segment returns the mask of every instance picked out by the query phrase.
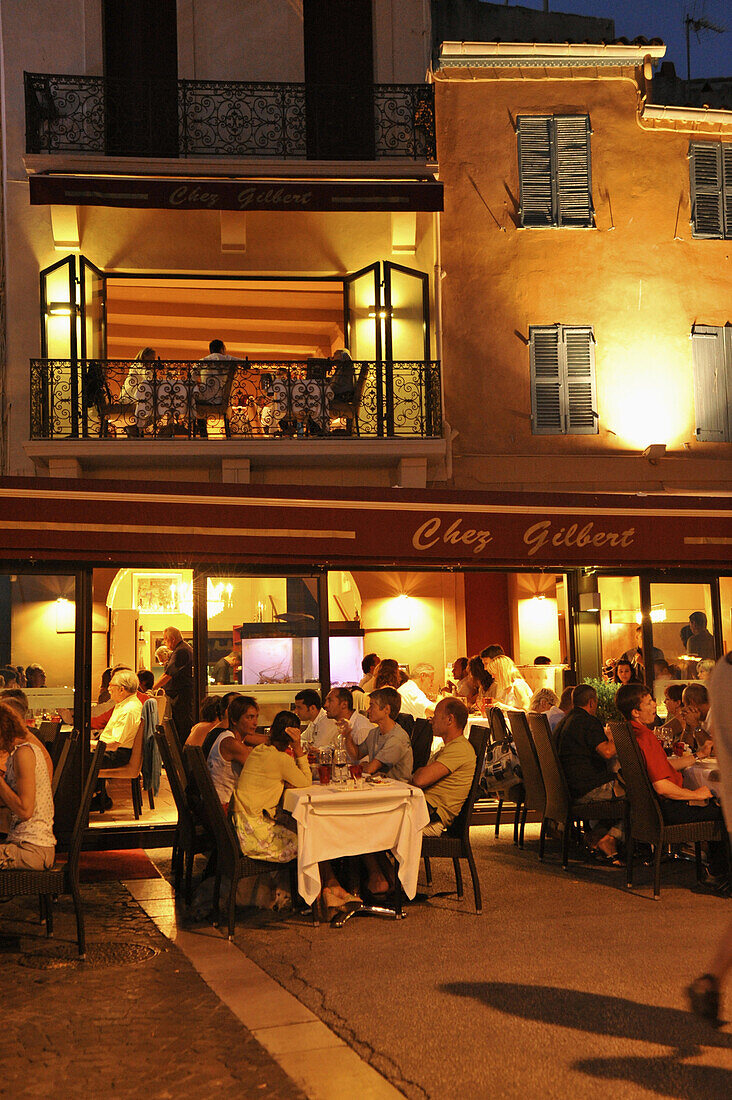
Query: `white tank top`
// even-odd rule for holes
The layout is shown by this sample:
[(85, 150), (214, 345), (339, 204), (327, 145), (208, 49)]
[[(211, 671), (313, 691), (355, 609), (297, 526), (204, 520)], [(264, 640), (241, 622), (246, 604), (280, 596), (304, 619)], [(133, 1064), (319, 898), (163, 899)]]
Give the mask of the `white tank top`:
[(231, 730), (225, 730), (217, 738), (208, 755), (208, 766), (212, 776), (213, 783), (222, 804), (228, 804), (235, 786), (236, 778), (230, 761), (225, 760), (220, 754), (220, 745), (224, 739), (235, 737)]
[(32, 742), (20, 742), (8, 757), (6, 769), (6, 781), (13, 791), (17, 792), (17, 778), (15, 774), (14, 759), (17, 749), (26, 745), (32, 749), (35, 757), (35, 780), (36, 786), (34, 812), (28, 820), (22, 821), (14, 815), (11, 816), (10, 831), (7, 838), (8, 842), (22, 841), (44, 847), (55, 847), (56, 841), (53, 831), (54, 807), (50, 780), (46, 761), (40, 747)]

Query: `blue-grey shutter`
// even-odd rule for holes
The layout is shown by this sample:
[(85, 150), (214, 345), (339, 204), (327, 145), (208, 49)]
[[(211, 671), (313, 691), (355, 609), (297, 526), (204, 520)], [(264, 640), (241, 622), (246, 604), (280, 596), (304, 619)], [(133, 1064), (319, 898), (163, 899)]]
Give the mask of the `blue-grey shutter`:
[(552, 193), (553, 172), (552, 167), (552, 119), (547, 116), (518, 116), (518, 149), (520, 192), (520, 216), (522, 225), (529, 227), (551, 226), (556, 222)]
[(730, 365), (727, 361), (729, 356), (725, 354), (725, 329), (695, 324), (692, 331), (694, 393), (696, 420), (696, 436), (699, 441), (730, 442), (730, 421), (728, 371)]
[(722, 147), (723, 181), (723, 204), (724, 234), (726, 239), (732, 239), (732, 144), (726, 143)]
[(598, 434), (598, 420), (596, 408), (594, 339), (592, 328), (574, 327), (562, 327), (562, 336), (566, 400), (566, 432), (570, 434)]
[(703, 238), (722, 238), (724, 234), (723, 228), (722, 175), (722, 143), (710, 142), (695, 142), (690, 144), (690, 178), (693, 236)]
[(566, 414), (562, 379), (560, 327), (556, 326), (530, 327), (530, 362), (532, 429), (534, 434), (564, 434)]
[(593, 225), (593, 211), (591, 193), (590, 130), (589, 116), (558, 116), (554, 117), (557, 212), (557, 224), (561, 226), (575, 226), (588, 227)]

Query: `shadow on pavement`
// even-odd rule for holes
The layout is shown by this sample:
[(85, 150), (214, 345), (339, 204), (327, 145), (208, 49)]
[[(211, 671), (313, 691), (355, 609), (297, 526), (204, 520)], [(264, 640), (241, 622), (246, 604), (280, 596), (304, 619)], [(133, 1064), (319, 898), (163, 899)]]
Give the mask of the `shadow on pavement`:
[(720, 1067), (686, 1063), (680, 1060), (683, 1052), (677, 1051), (670, 1055), (656, 1058), (628, 1057), (582, 1060), (573, 1064), (573, 1068), (588, 1075), (610, 1081), (628, 1081), (665, 1097), (674, 1097), (680, 1100), (719, 1100), (732, 1094), (732, 1072)]

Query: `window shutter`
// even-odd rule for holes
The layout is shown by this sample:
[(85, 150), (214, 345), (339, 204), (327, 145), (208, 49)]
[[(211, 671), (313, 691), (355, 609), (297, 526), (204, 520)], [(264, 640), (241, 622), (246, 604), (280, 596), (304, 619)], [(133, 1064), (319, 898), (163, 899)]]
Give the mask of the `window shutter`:
[(558, 326), (530, 328), (530, 366), (533, 434), (561, 434), (564, 430), (565, 413), (563, 395), (561, 362), (560, 331)]
[(588, 226), (594, 225), (591, 192), (590, 129), (588, 116), (558, 116), (554, 118), (555, 132), (555, 149), (558, 226)]
[(552, 158), (551, 139), (552, 119), (544, 116), (519, 116), (518, 121), (518, 146), (520, 189), (520, 216), (522, 226), (551, 226), (554, 222), (552, 195)]
[(721, 238), (723, 233), (722, 184), (722, 147), (720, 143), (705, 142), (690, 144), (690, 179), (693, 231), (693, 237), (712, 238)]
[(730, 442), (727, 372), (725, 349), (725, 331), (721, 328), (695, 325), (692, 331), (694, 394), (696, 418), (696, 436), (699, 441)]
[(594, 347), (594, 336), (591, 328), (565, 327), (562, 331), (565, 365), (567, 422), (566, 431), (571, 434), (597, 434), (598, 428), (596, 409)]
[(722, 146), (723, 178), (723, 198), (724, 236), (728, 239), (732, 239), (732, 144), (727, 143)]

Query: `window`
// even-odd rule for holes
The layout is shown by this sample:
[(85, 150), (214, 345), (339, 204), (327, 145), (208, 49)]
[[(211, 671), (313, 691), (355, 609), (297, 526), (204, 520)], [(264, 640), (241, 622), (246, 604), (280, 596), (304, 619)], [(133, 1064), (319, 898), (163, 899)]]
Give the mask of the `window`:
[(712, 239), (732, 239), (732, 144), (706, 142), (690, 143), (689, 155), (690, 163), (690, 181), (693, 233), (694, 237)]
[(701, 441), (732, 442), (732, 411), (730, 399), (732, 395), (732, 326), (716, 327), (695, 325), (692, 330), (695, 411), (696, 415), (696, 438)]
[(521, 224), (526, 227), (559, 226), (590, 227), (594, 225), (591, 191), (590, 150), (590, 117), (583, 115), (569, 116), (518, 116), (518, 147), (520, 190), (520, 210)]
[(532, 428), (533, 434), (598, 434), (595, 387), (594, 337), (592, 328), (555, 325), (530, 327), (530, 353)]

